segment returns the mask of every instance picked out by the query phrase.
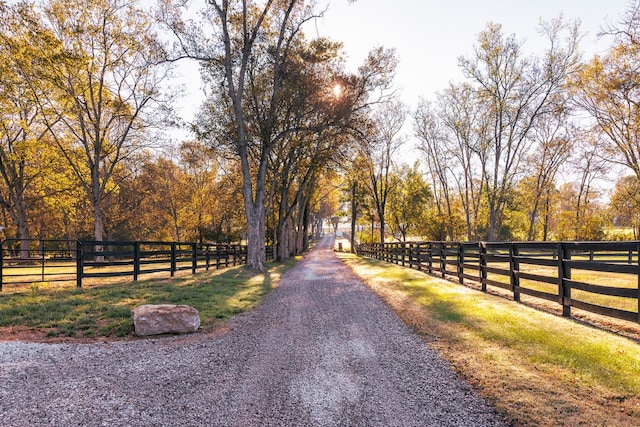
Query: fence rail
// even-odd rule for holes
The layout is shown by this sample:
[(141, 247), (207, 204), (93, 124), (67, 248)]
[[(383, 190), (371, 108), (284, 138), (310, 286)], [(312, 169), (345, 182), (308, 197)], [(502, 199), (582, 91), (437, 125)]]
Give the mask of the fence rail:
[[(245, 264), (247, 260), (247, 245), (231, 244), (199, 244), (195, 243), (139, 241), (125, 242), (107, 241), (47, 240), (33, 239), (29, 240), (7, 239), (0, 244), (0, 292), (4, 285), (14, 285), (42, 282), (75, 282), (77, 287), (81, 287), (84, 278), (105, 278), (123, 276), (131, 276), (133, 281), (137, 281), (140, 275), (162, 272), (167, 272), (173, 277), (177, 271), (189, 270), (194, 274), (200, 269), (221, 268)], [(265, 248), (268, 261), (274, 259), (274, 251), (270, 245)], [(28, 248), (20, 247), (23, 242), (28, 243)]]
[(509, 291), (515, 301), (521, 301), (521, 295), (556, 302), (561, 306), (563, 316), (570, 317), (573, 308), (629, 321), (640, 322), (640, 311), (637, 306), (640, 296), (640, 241), (627, 242), (421, 242), (360, 244), (357, 251), (360, 255), (374, 258), (423, 271), (444, 278), (454, 279), (463, 284), (469, 281), (478, 283), (484, 293), (490, 286)]

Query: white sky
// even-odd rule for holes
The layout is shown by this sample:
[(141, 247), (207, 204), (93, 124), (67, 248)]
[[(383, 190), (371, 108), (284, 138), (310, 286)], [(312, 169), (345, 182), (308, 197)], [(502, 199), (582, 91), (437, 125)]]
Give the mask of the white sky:
[[(458, 67), (458, 57), (471, 55), (478, 35), (490, 21), (501, 24), (505, 35), (514, 34), (523, 41), (526, 52), (537, 54), (545, 49), (544, 40), (536, 31), (541, 19), (547, 21), (563, 14), (567, 20), (580, 19), (582, 31), (586, 33), (580, 47), (588, 58), (607, 47), (608, 39), (597, 41), (597, 34), (606, 22), (616, 22), (630, 4), (628, 0), (361, 0), (351, 3), (346, 0), (317, 0), (318, 10), (328, 9), (323, 18), (315, 20), (306, 28), (307, 38), (321, 36), (342, 42), (349, 61), (348, 66), (352, 72), (361, 64), (370, 50), (378, 46), (396, 49), (400, 59), (396, 77), (396, 83), (402, 98), (411, 108), (415, 107), (419, 97), (433, 98), (436, 91), (444, 90), (450, 81), (461, 81), (463, 77)], [(190, 122), (201, 101), (200, 85), (195, 64), (181, 63), (190, 95), (185, 98), (181, 109), (183, 118)]]
[(329, 7), (324, 17), (315, 21), (315, 28), (306, 29), (309, 38), (321, 35), (343, 43), (352, 68), (362, 63), (370, 49), (379, 45), (396, 48), (400, 59), (396, 79), (404, 100), (413, 107), (420, 96), (432, 99), (435, 92), (446, 88), (450, 81), (460, 81), (463, 77), (458, 68), (458, 57), (471, 55), (478, 35), (490, 21), (501, 24), (505, 35), (514, 34), (525, 41), (524, 47), (527, 52), (542, 53), (545, 47), (544, 40), (536, 31), (541, 19), (547, 21), (557, 17), (562, 13), (567, 20), (580, 19), (582, 30), (588, 32), (581, 45), (587, 59), (597, 51), (602, 51), (607, 45), (607, 40), (602, 40), (596, 45), (597, 33), (606, 22), (616, 22), (628, 6), (630, 0), (378, 0), (359, 0), (352, 4), (345, 0), (317, 0), (319, 8)]
[[(628, 7), (629, 0), (363, 0), (350, 3), (346, 0), (316, 0), (319, 11), (327, 8), (324, 17), (311, 22), (305, 30), (308, 38), (323, 36), (343, 43), (348, 60), (349, 71), (354, 71), (364, 60), (371, 49), (378, 46), (396, 49), (400, 60), (396, 76), (396, 83), (402, 99), (413, 109), (421, 96), (432, 100), (436, 92), (445, 89), (450, 81), (461, 81), (463, 77), (458, 67), (458, 57), (471, 55), (479, 33), (491, 22), (501, 24), (505, 35), (515, 34), (518, 39), (523, 40), (526, 53), (541, 54), (546, 47), (544, 38), (536, 32), (541, 19), (546, 21), (556, 18), (561, 14), (569, 21), (580, 19), (582, 32), (586, 33), (581, 45), (585, 60), (605, 50), (609, 43), (606, 39), (598, 41), (597, 34), (607, 22), (615, 24)], [(202, 100), (202, 94), (196, 64), (180, 63), (178, 73), (184, 72), (188, 93), (178, 107), (185, 121), (191, 121)], [(415, 142), (412, 132), (413, 124), (408, 117), (404, 130), (410, 142), (404, 151), (404, 162), (414, 162), (415, 154), (411, 148)]]

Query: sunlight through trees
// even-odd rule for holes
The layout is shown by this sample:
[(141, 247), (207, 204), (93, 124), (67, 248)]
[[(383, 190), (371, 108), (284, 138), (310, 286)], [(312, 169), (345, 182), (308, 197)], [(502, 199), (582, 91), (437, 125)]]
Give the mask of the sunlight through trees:
[[(580, 57), (580, 25), (561, 17), (539, 25), (547, 48), (530, 55), (517, 34), (505, 34), (498, 23), (488, 23), (458, 64), (465, 77), (413, 106), (403, 104), (395, 72), (401, 59), (394, 49), (377, 45), (354, 71), (347, 69), (342, 41), (312, 36), (308, 24), (324, 13), (303, 0), (210, 1), (203, 4), (166, 0), (153, 4), (136, 0), (47, 0), (41, 3), (0, 1), (0, 205), (5, 237), (14, 239), (26, 249), (31, 238), (248, 242), (250, 269), (265, 269), (265, 245), (274, 244), (279, 261), (300, 253), (309, 246), (309, 236), (336, 228), (356, 242), (405, 239), (471, 240), (638, 239), (639, 221), (636, 214), (640, 174), (639, 7), (636, 1), (603, 31), (610, 48), (593, 58)], [(184, 124), (191, 136), (178, 140), (168, 131), (180, 122), (173, 110), (180, 104), (172, 76), (187, 60), (199, 65), (205, 97), (192, 123)], [(599, 182), (608, 182), (612, 192), (602, 192)]]

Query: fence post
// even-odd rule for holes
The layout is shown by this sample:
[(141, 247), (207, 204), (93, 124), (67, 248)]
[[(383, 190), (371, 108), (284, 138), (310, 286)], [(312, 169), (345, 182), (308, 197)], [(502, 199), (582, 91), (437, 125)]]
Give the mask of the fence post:
[(513, 293), (514, 301), (520, 302), (520, 293), (517, 289), (519, 288), (520, 284), (519, 267), (519, 263), (515, 257), (519, 256), (519, 251), (515, 244), (512, 241), (509, 248), (510, 262), (510, 279), (511, 289)]
[(210, 267), (210, 245), (208, 244), (207, 243), (205, 252), (206, 264), (206, 271), (208, 271)]
[(562, 306), (563, 310), (562, 316), (567, 317), (571, 317), (571, 288), (567, 281), (571, 279), (571, 269), (566, 264), (565, 260), (571, 260), (571, 250), (567, 248), (563, 242), (558, 242), (558, 287), (559, 302)]
[(427, 266), (428, 274), (432, 274), (433, 272), (433, 242), (428, 242), (427, 253)]
[(440, 241), (440, 260), (441, 274), (442, 278), (446, 278), (446, 254), (445, 249), (444, 242)]
[(464, 247), (463, 245), (460, 241), (458, 244), (458, 266), (457, 264), (458, 269), (457, 274), (458, 272), (458, 279), (460, 284), (464, 284)]
[(83, 269), (84, 265), (83, 260), (84, 257), (83, 252), (83, 246), (81, 241), (77, 239), (76, 244), (76, 285), (78, 288), (82, 288)]
[(487, 251), (486, 242), (479, 242), (479, 272), (482, 292), (487, 292), (487, 258), (486, 260)]
[(191, 243), (192, 255), (192, 274), (196, 275), (197, 267), (197, 260), (198, 262), (197, 253), (197, 243)]
[(139, 241), (135, 241), (133, 245), (134, 268), (133, 273), (133, 280), (134, 282), (138, 280), (138, 276), (140, 271), (140, 245)]
[(408, 247), (409, 267), (413, 269), (415, 265), (417, 260), (415, 250), (416, 244), (412, 242), (410, 242)]
[(4, 255), (4, 240), (0, 242), (0, 291), (2, 291), (3, 281), (3, 273)]
[(172, 241), (171, 246), (171, 258), (170, 277), (174, 277), (177, 266), (175, 265), (177, 264), (176, 243)]
[(44, 282), (45, 280), (45, 263), (46, 259), (45, 254), (44, 240), (40, 239), (40, 250), (42, 266), (41, 271), (41, 281)]
[[(637, 322), (640, 323), (640, 241), (637, 245), (636, 249), (637, 257), (637, 266), (638, 268), (636, 273), (637, 277), (637, 292), (638, 310), (638, 315)], [(631, 256), (631, 250), (630, 252), (630, 258)]]

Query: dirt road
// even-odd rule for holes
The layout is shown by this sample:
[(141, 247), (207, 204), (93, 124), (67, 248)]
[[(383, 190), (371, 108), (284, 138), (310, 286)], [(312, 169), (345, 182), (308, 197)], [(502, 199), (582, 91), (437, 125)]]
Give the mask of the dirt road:
[(42, 425), (118, 425), (127, 426), (188, 425), (261, 426), (266, 425), (321, 426), (499, 426), (507, 425), (466, 383), (457, 378), (449, 367), (334, 255), (331, 237), (324, 240), (300, 262), (283, 276), (278, 287), (251, 313), (232, 319), (222, 333), (121, 343), (68, 344), (0, 343), (0, 418), (3, 426)]

